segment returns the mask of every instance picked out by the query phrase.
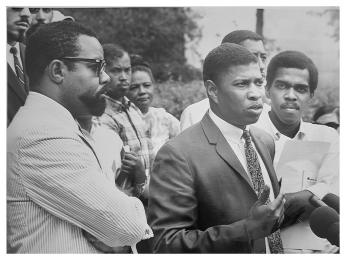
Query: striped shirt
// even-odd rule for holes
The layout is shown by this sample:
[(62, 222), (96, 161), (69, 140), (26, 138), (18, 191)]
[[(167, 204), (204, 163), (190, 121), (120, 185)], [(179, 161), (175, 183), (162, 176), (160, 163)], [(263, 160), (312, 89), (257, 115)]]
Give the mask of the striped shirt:
[(25, 104), (19, 111), (8, 128), (7, 145), (7, 236), (8, 252), (25, 253), (94, 253), (98, 252), (87, 240), (82, 234), (83, 229), (107, 245), (112, 247), (130, 245), (134, 245), (146, 236), (151, 230), (147, 224), (143, 205), (137, 198), (129, 197), (120, 191), (110, 182), (102, 171), (92, 146), (79, 130), (78, 126), (69, 112), (62, 106), (53, 100), (45, 96), (34, 92), (30, 92)]

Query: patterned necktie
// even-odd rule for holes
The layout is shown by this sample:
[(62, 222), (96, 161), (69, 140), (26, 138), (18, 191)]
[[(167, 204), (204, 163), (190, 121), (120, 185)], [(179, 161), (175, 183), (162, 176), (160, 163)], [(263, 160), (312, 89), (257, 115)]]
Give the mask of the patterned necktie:
[(16, 47), (11, 47), (9, 52), (13, 54), (15, 70), (19, 81), (22, 88), (25, 89), (25, 78), (24, 74), (23, 69), (19, 61), (18, 55), (17, 57), (18, 52)]
[[(244, 130), (243, 135), (245, 142), (245, 152), (248, 170), (251, 176), (252, 181), (255, 192), (259, 195), (263, 190), (265, 185), (260, 165), (257, 154), (253, 146), (251, 141), (251, 137), (248, 130)], [(283, 253), (283, 247), (279, 229), (268, 236), (268, 240), (271, 253)], [(267, 205), (270, 201), (269, 197), (266, 203)]]

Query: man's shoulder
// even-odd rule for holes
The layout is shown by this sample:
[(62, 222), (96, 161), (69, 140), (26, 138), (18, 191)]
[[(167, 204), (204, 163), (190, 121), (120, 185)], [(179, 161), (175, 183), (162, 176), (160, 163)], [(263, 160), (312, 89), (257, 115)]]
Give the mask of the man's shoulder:
[(192, 145), (200, 144), (202, 145), (201, 141), (202, 141), (205, 135), (204, 135), (201, 123), (199, 122), (183, 131), (180, 134), (173, 138), (167, 141), (167, 144), (171, 145), (175, 147), (181, 147), (188, 150), (192, 147)]
[(274, 141), (274, 140), (270, 134), (266, 131), (256, 125), (251, 125), (250, 127), (250, 131), (251, 133), (254, 137), (259, 139), (263, 141), (264, 143), (269, 144), (273, 143)]
[(69, 128), (63, 123), (49, 114), (44, 111), (38, 111), (36, 110), (32, 111), (23, 106), (18, 112), (14, 118), (8, 129), (8, 137), (30, 138), (39, 138), (53, 136), (67, 136), (71, 137), (76, 135), (75, 131)]
[(204, 110), (206, 111), (209, 107), (209, 99), (207, 98), (204, 99), (198, 102), (192, 104), (186, 107), (184, 111), (190, 112), (191, 113), (196, 111), (197, 112), (202, 112), (200, 111)]
[(303, 132), (306, 133), (308, 139), (312, 141), (318, 141), (333, 142), (339, 139), (339, 135), (337, 131), (333, 128), (328, 126), (310, 123), (311, 122), (303, 122), (302, 124)]

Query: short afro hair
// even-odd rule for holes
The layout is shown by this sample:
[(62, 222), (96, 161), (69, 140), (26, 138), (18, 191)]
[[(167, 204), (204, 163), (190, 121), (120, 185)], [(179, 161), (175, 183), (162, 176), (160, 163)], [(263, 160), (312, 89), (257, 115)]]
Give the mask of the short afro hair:
[(283, 51), (272, 58), (268, 66), (267, 71), (267, 84), (268, 88), (270, 88), (275, 78), (277, 70), (280, 68), (288, 68), (303, 69), (301, 70), (307, 69), (309, 73), (309, 83), (310, 93), (313, 95), (317, 87), (318, 81), (318, 72), (317, 68), (311, 59), (301, 52), (295, 51)]
[(224, 43), (210, 51), (205, 59), (203, 66), (203, 78), (204, 82), (208, 80), (212, 80), (213, 82), (217, 83), (218, 80), (221, 73), (223, 73), (227, 70), (232, 66), (245, 65), (252, 63), (257, 63), (257, 58), (248, 50), (240, 45), (231, 43)]
[(114, 60), (122, 57), (126, 54), (128, 54), (123, 47), (117, 44), (112, 43), (108, 43), (102, 45), (104, 52), (104, 59), (105, 59), (107, 64), (111, 64)]
[[(28, 38), (25, 55), (25, 62), (27, 73), (29, 77), (31, 87), (39, 82), (43, 74), (45, 69), (52, 60), (68, 56), (73, 57), (78, 55), (80, 51), (80, 47), (77, 42), (80, 35), (85, 35), (97, 38), (95, 33), (89, 28), (79, 23), (70, 21), (60, 21), (46, 24), (39, 26), (37, 30)], [(70, 63), (69, 70), (73, 67)]]
[(138, 54), (131, 54), (130, 57), (131, 61), (132, 73), (134, 73), (138, 71), (145, 72), (150, 76), (152, 82), (154, 82), (154, 78), (152, 72), (150, 64), (140, 55)]
[(263, 43), (263, 37), (256, 33), (252, 31), (246, 30), (235, 30), (228, 34), (224, 37), (221, 43), (229, 43), (240, 44), (244, 41), (249, 39), (251, 40), (258, 41), (262, 41)]

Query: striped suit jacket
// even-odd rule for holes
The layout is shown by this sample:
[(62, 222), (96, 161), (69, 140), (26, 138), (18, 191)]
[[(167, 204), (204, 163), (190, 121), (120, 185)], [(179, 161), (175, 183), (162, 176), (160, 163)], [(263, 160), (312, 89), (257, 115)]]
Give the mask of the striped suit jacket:
[(79, 130), (78, 126), (69, 112), (62, 106), (48, 97), (34, 92), (30, 92), (25, 104), (17, 113), (8, 129), (7, 149), (7, 232), (8, 252), (27, 253), (96, 253), (97, 251), (82, 235), (83, 229), (104, 243), (113, 247), (118, 246), (133, 245), (143, 238), (148, 227), (143, 206), (137, 198), (129, 197), (115, 188), (114, 183), (110, 182), (102, 171), (92, 146)]

